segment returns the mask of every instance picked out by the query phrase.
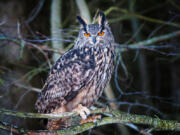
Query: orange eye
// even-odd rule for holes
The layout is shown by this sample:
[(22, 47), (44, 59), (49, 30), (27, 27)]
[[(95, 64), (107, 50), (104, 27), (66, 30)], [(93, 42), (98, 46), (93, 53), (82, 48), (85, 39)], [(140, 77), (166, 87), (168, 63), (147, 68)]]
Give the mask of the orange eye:
[(90, 37), (90, 33), (85, 33), (83, 34), (87, 37)]
[(99, 36), (103, 36), (104, 34), (104, 32), (99, 33), (101, 32), (98, 33)]

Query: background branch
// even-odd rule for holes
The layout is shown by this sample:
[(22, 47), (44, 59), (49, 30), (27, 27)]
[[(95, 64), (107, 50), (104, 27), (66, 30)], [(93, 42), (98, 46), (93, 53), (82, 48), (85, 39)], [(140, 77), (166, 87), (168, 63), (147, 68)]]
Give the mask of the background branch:
[[(53, 40), (52, 41), (52, 45), (54, 49), (57, 49), (63, 51), (63, 47), (62, 38), (63, 40), (62, 36), (62, 32), (60, 28), (62, 27), (61, 22), (61, 13), (62, 1), (60, 0), (52, 0), (51, 5), (51, 17), (50, 21), (51, 25), (51, 36)], [(53, 62), (55, 63), (60, 56), (58, 53), (54, 53), (53, 56)], [(57, 39), (62, 39), (60, 40)]]
[(87, 4), (85, 0), (76, 0), (76, 3), (77, 5), (81, 16), (86, 19), (88, 23), (91, 23), (91, 19), (89, 10)]

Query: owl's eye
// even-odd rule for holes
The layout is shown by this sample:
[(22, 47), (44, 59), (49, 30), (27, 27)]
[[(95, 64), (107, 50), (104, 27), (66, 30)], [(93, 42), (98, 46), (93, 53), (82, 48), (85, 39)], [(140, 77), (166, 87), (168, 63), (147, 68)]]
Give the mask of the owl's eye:
[(90, 33), (85, 33), (83, 34), (87, 37), (90, 37)]
[(98, 34), (99, 36), (103, 36), (104, 34), (104, 32), (99, 32)]

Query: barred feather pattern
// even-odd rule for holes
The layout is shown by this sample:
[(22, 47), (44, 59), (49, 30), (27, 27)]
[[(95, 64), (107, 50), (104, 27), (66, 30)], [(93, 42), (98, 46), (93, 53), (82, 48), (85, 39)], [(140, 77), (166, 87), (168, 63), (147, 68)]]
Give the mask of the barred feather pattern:
[(38, 99), (36, 103), (36, 107), (39, 113), (51, 113), (55, 110), (65, 105), (72, 101), (81, 91), (85, 91), (86, 94), (83, 97), (80, 102), (76, 103), (72, 103), (72, 108), (67, 106), (66, 110), (71, 111), (76, 105), (81, 103), (83, 105), (89, 107), (95, 102), (102, 93), (102, 92), (109, 81), (113, 70), (114, 49), (106, 47), (105, 48), (101, 47), (91, 47), (85, 46), (87, 47), (73, 49), (63, 55), (56, 63), (52, 68), (49, 74), (49, 76)]
[[(57, 113), (70, 112), (77, 109), (79, 105), (82, 105), (83, 107), (90, 108), (97, 100), (101, 95), (106, 86), (109, 82), (113, 71), (114, 59), (115, 50), (114, 49), (114, 38), (112, 34), (109, 26), (103, 13), (100, 14), (99, 24), (88, 24), (80, 17), (78, 17), (79, 22), (82, 24), (77, 40), (73, 48), (60, 57), (52, 68), (49, 74), (41, 93), (40, 93), (35, 106), (39, 113)], [(57, 120), (49, 120), (47, 127), (49, 129), (57, 129), (63, 126), (60, 125), (65, 124), (69, 126), (68, 119), (61, 119)]]

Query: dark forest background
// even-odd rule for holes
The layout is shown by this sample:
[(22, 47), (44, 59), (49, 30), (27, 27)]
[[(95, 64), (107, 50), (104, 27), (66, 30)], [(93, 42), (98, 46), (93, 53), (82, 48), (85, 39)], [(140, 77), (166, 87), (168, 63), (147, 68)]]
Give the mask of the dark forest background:
[[(102, 107), (109, 106), (114, 109), (118, 109), (125, 112), (135, 114), (141, 114), (166, 119), (180, 121), (180, 29), (180, 0), (99, 0), (85, 1), (86, 6), (74, 0), (61, 0), (59, 7), (59, 15), (54, 17), (60, 20), (58, 28), (52, 29), (52, 0), (0, 0), (0, 108), (4, 108), (24, 112), (36, 112), (34, 106), (38, 93), (41, 89), (45, 81), (51, 66), (59, 56), (72, 47), (78, 34), (79, 25), (76, 19), (76, 15), (82, 15), (83, 11), (89, 13), (91, 21), (98, 11), (103, 11), (106, 15), (116, 41), (116, 50), (115, 69), (109, 86), (95, 105), (95, 107)], [(120, 130), (115, 124), (99, 127), (83, 134), (101, 135), (102, 134), (141, 134), (128, 126), (124, 127), (120, 126)], [(22, 119), (8, 116), (0, 115), (0, 120), (27, 129), (40, 129), (41, 127), (39, 120), (29, 119)], [(156, 131), (151, 134), (178, 134), (178, 132), (162, 131)], [(0, 134), (9, 134), (9, 132), (0, 129)], [(53, 32), (59, 33), (59, 37), (53, 37)], [(53, 46), (58, 43), (60, 46)], [(144, 128), (142, 125), (137, 127)], [(162, 35), (165, 38), (161, 39)]]

